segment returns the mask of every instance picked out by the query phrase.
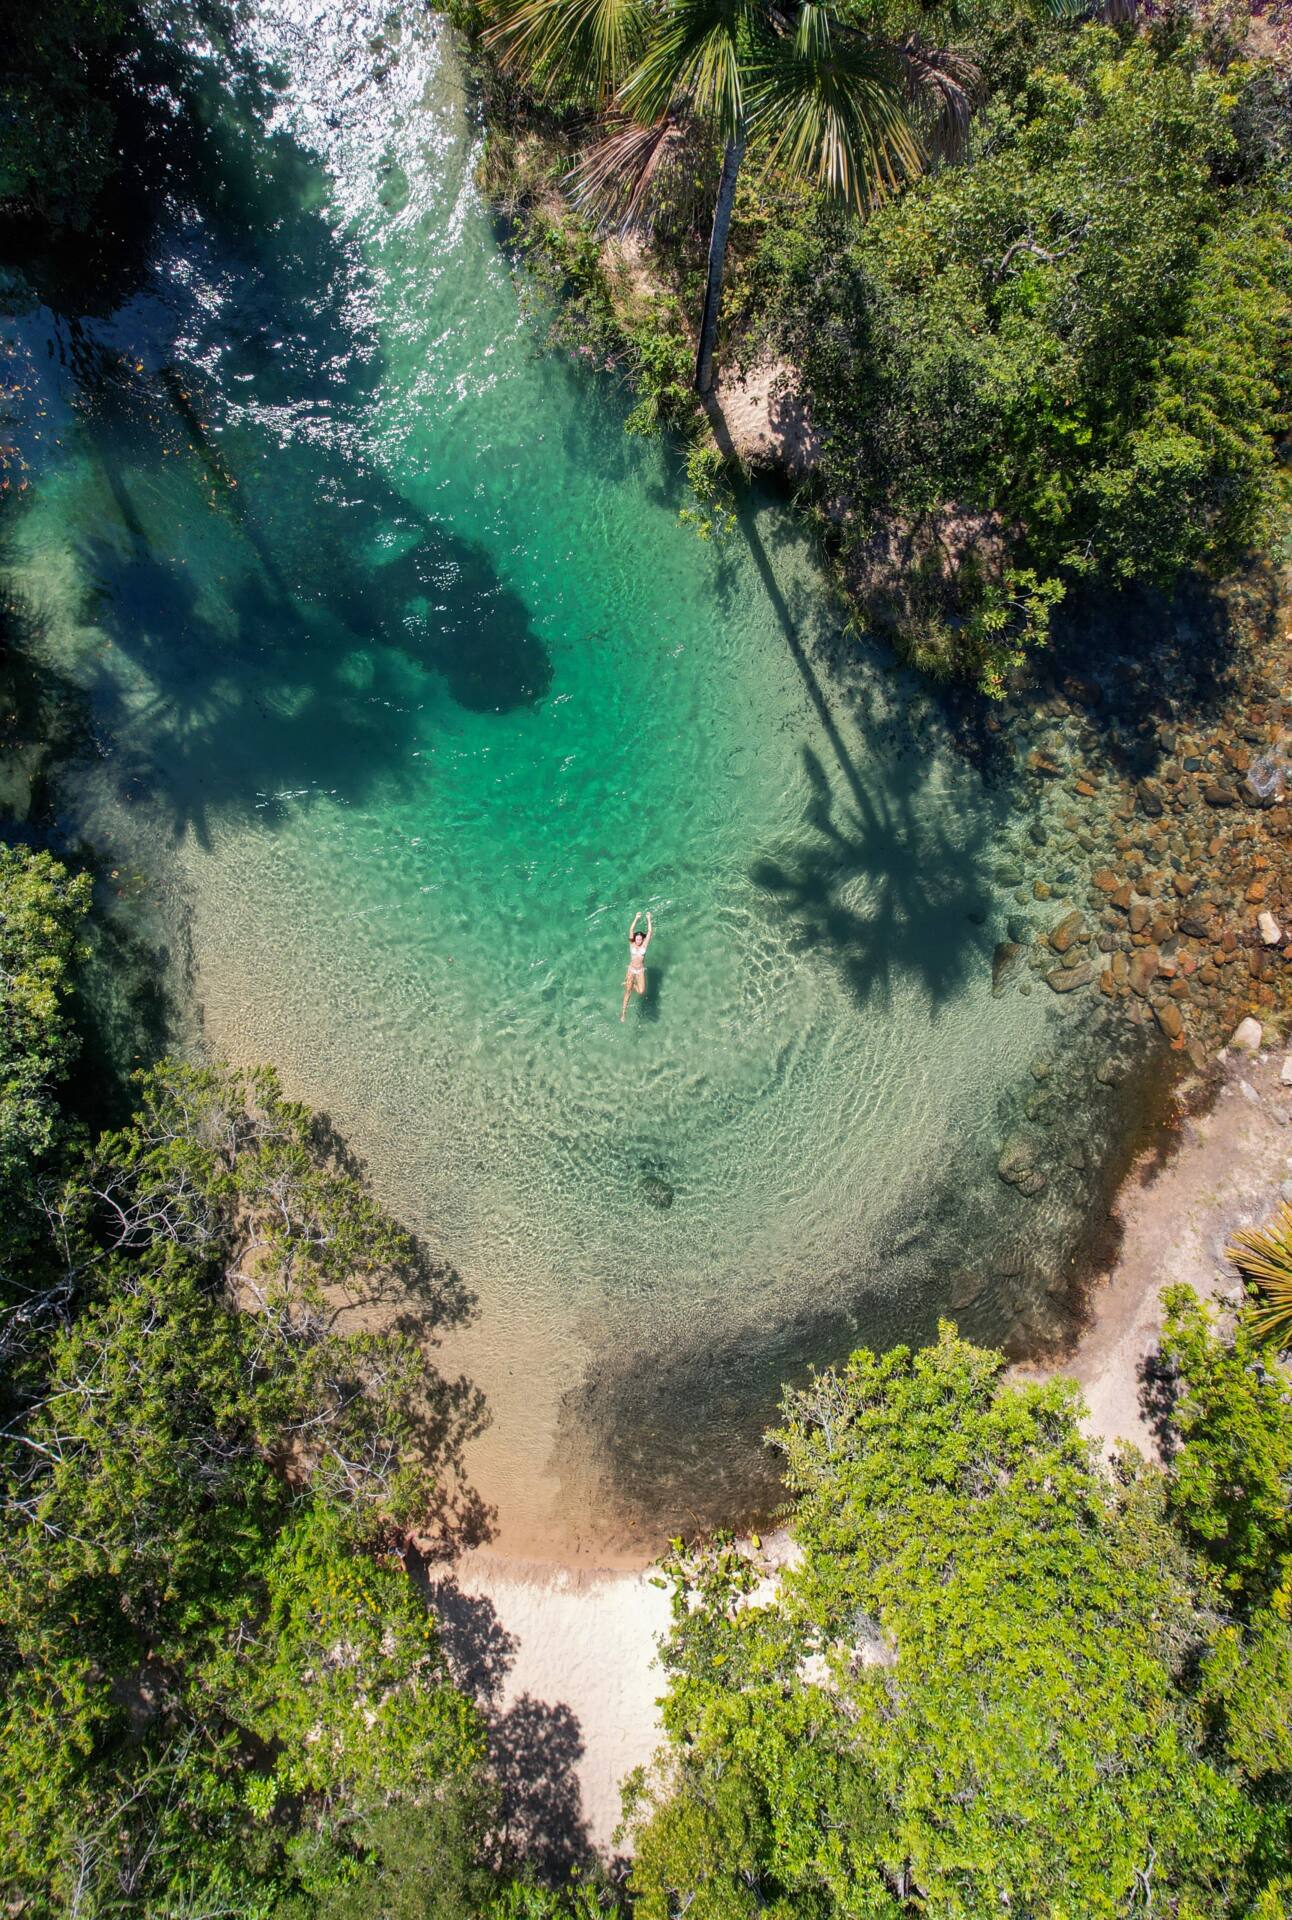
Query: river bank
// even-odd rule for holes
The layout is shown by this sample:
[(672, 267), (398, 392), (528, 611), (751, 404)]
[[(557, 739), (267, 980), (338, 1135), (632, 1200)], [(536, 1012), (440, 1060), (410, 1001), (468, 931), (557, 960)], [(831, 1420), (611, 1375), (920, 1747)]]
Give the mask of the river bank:
[[(556, 1765), (544, 1791), (542, 1820), (574, 1852), (580, 1842), (613, 1854), (622, 1779), (632, 1767), (648, 1762), (660, 1735), (656, 1701), (665, 1684), (655, 1653), (669, 1620), (669, 1594), (652, 1583), (649, 1568), (587, 1570), (519, 1560), (483, 1549), (466, 1556), (431, 1586), (457, 1670), (483, 1701), (507, 1781), (506, 1757), (517, 1725), (541, 1723), (551, 1727)], [(1151, 1458), (1159, 1456), (1165, 1385), (1155, 1367), (1163, 1286), (1184, 1283), (1205, 1296), (1238, 1297), (1238, 1280), (1224, 1253), (1235, 1229), (1264, 1222), (1292, 1177), (1292, 1086), (1282, 1079), (1286, 1054), (1279, 1045), (1253, 1055), (1231, 1053), (1218, 1065), (1214, 1096), (1198, 1105), (1198, 1082), (1180, 1088), (1175, 1128), (1144, 1153), (1120, 1189), (1111, 1212), (1121, 1235), (1117, 1258), (1090, 1286), (1088, 1323), (1069, 1353), (1044, 1369), (1020, 1364), (1011, 1377), (1025, 1379), (1058, 1374), (1077, 1380), (1087, 1401), (1087, 1429), (1106, 1451), (1128, 1441)], [(764, 1537), (762, 1554), (771, 1570), (784, 1559), (784, 1535)], [(540, 1815), (521, 1795), (516, 1817), (531, 1822)]]

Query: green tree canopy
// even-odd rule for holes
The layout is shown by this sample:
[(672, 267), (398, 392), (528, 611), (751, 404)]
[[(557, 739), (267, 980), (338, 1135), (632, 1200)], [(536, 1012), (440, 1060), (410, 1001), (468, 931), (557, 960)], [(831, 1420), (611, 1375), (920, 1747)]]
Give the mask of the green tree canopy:
[(1244, 1615), (1276, 1600), (1292, 1616), (1292, 1383), (1268, 1343), (1256, 1335), (1249, 1315), (1240, 1315), (1230, 1337), (1221, 1336), (1215, 1317), (1187, 1287), (1168, 1288), (1162, 1354), (1179, 1383), (1171, 1421), (1178, 1448), (1172, 1471), (1170, 1498), (1173, 1515), (1192, 1543), (1214, 1564), (1233, 1605)]
[(665, 1759), (634, 1794), (639, 1909), (646, 1920), (685, 1911), (698, 1920), (754, 1915), (863, 1919), (917, 1910), (942, 1917), (1124, 1915), (1136, 1904), (1196, 1916), (1223, 1911), (1250, 1843), (1255, 1820), (1232, 1776), (1205, 1757), (1203, 1716), (1179, 1681), (1204, 1640), (1186, 1556), (1166, 1522), (1160, 1481), (1101, 1471), (1078, 1427), (1079, 1401), (1071, 1386), (1005, 1387), (1000, 1356), (971, 1348), (946, 1329), (933, 1349), (866, 1354), (786, 1398), (781, 1432), (798, 1557), (773, 1594), (755, 1591), (749, 1563), (728, 1548), (677, 1557)]
[(0, 1435), (0, 1488), (6, 1523), (0, 1546), (0, 1804), (6, 1894), (32, 1913), (220, 1910), (259, 1915), (295, 1888), (316, 1903), (364, 1872), (366, 1822), (397, 1811), (461, 1837), (467, 1873), (490, 1830), (493, 1807), (480, 1715), (451, 1682), (434, 1624), (398, 1556), (397, 1521), (434, 1514), (437, 1483), (478, 1413), (471, 1396), (444, 1392), (419, 1346), (399, 1334), (338, 1328), (337, 1312), (392, 1287), (431, 1283), (414, 1245), (378, 1209), (318, 1122), (281, 1096), (272, 1076), (167, 1065), (143, 1082), (137, 1119), (75, 1163), (53, 1215), (67, 1284), (42, 1373)]
[(486, 39), (508, 59), (521, 63), (539, 91), (562, 89), (596, 102), (607, 129), (575, 171), (579, 197), (599, 210), (636, 219), (672, 169), (696, 167), (696, 143), (717, 143), (723, 151), (711, 229), (704, 303), (699, 325), (695, 385), (702, 396), (711, 390), (729, 233), (740, 171), (747, 151), (761, 151), (763, 167), (788, 173), (859, 209), (920, 171), (927, 150), (921, 132), (947, 142), (967, 118), (966, 70), (949, 52), (933, 48), (895, 9), (834, 0), (776, 5), (757, 0), (497, 0)]
[[(1268, 532), (1281, 494), (1275, 444), (1287, 421), (1292, 323), (1287, 133), (1265, 137), (1264, 71), (1231, 52), (1217, 60), (1173, 23), (1135, 34), (1104, 27), (1044, 32), (1019, 17), (977, 27), (976, 52), (993, 91), (975, 120), (969, 156), (916, 182), (860, 226), (815, 208), (766, 224), (746, 295), (763, 336), (800, 366), (822, 438), (821, 495), (850, 509), (842, 542), (849, 574), (864, 588), (886, 581), (876, 531), (897, 526), (912, 537), (904, 580), (888, 580), (890, 616), (927, 663), (991, 674), (1002, 655), (1000, 635), (972, 618), (987, 588), (1014, 567), (1061, 586), (1083, 579), (1169, 583), (1187, 568), (1225, 569)], [(912, 575), (946, 570), (945, 553), (961, 565), (932, 612)]]
[(40, 1316), (40, 1301), (23, 1270), (41, 1220), (41, 1187), (58, 1177), (58, 1154), (67, 1133), (58, 1094), (78, 1047), (69, 1007), (77, 943), (90, 900), (89, 876), (73, 876), (47, 853), (0, 845), (0, 1125), (0, 1182), (5, 1198), (0, 1237), (0, 1354), (12, 1365)]
[(116, 122), (108, 82), (121, 53), (127, 8), (117, 0), (42, 0), (35, 6), (20, 0), (5, 0), (0, 9), (4, 51), (0, 58), (0, 210), (33, 213), (54, 225), (82, 229), (87, 224), (96, 196), (114, 171), (112, 140)]

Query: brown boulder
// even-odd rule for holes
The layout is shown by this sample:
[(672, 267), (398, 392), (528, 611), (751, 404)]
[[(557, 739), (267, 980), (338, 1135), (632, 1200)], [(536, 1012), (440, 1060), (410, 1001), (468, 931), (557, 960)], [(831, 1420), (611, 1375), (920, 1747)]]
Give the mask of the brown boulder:
[(1154, 1011), (1159, 1027), (1168, 1040), (1177, 1040), (1183, 1034), (1183, 1019), (1178, 1005), (1173, 1000), (1167, 1000), (1155, 1006)]
[(1048, 985), (1057, 993), (1067, 993), (1090, 984), (1094, 975), (1093, 966), (1088, 962), (1084, 962), (1051, 970), (1044, 975)]
[(1084, 914), (1079, 910), (1073, 910), (1063, 917), (1051, 930), (1048, 937), (1050, 947), (1055, 953), (1064, 954), (1075, 944), (1085, 944), (1090, 938), (1089, 930)]
[(1157, 976), (1159, 964), (1159, 953), (1155, 947), (1149, 946), (1136, 951), (1130, 958), (1128, 979), (1131, 990), (1141, 997), (1146, 997), (1151, 983)]

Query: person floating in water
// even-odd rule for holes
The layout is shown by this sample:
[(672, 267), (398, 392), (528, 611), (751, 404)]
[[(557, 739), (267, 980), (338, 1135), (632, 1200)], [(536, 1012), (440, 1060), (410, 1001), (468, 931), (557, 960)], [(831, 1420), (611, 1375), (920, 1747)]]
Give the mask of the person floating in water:
[(629, 960), (621, 1012), (621, 1023), (625, 1020), (628, 1003), (632, 992), (644, 995), (645, 989), (644, 954), (653, 935), (653, 926), (650, 911), (646, 911), (647, 928), (645, 933), (638, 930), (638, 922), (642, 916), (640, 912), (635, 915), (629, 933)]

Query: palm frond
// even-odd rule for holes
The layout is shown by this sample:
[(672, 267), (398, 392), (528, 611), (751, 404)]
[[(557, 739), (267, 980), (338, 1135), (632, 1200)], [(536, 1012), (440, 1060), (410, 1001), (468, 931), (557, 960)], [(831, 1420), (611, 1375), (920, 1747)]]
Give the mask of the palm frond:
[(1276, 1221), (1264, 1229), (1248, 1229), (1236, 1233), (1227, 1254), (1247, 1279), (1255, 1283), (1264, 1297), (1262, 1303), (1251, 1310), (1251, 1325), (1259, 1337), (1272, 1339), (1281, 1347), (1292, 1345), (1292, 1206), (1283, 1203)]
[(981, 76), (974, 62), (953, 48), (929, 46), (913, 35), (894, 49), (905, 74), (911, 108), (929, 151), (939, 160), (953, 159), (964, 151)]
[(1032, 0), (1040, 16), (1062, 23), (1096, 19), (1108, 24), (1128, 24), (1137, 19), (1141, 11), (1140, 0)]
[(631, 122), (616, 127), (588, 153), (566, 177), (576, 206), (592, 212), (599, 221), (627, 227), (645, 221), (651, 199), (684, 147), (689, 126), (683, 109), (675, 106), (652, 125), (641, 126)]
[(566, 86), (605, 99), (618, 84), (642, 44), (647, 18), (644, 0), (518, 0), (502, 0), (482, 38), (504, 64), (523, 68), (537, 92), (545, 94)]
[(767, 167), (782, 166), (815, 180), (822, 188), (862, 209), (920, 171), (924, 158), (910, 112), (908, 74), (893, 48), (865, 41), (841, 27), (831, 8), (810, 4), (800, 10), (791, 47), (782, 44), (758, 66), (749, 128), (767, 145)]
[(694, 112), (706, 119), (722, 139), (734, 137), (743, 129), (746, 112), (745, 84), (750, 38), (758, 32), (758, 10), (751, 0), (672, 0), (652, 35), (643, 56), (621, 87), (617, 103), (625, 114), (640, 126), (658, 124), (677, 97), (685, 96)]

